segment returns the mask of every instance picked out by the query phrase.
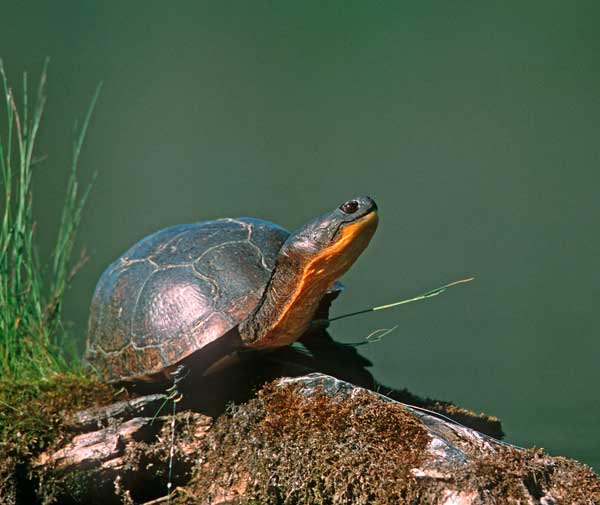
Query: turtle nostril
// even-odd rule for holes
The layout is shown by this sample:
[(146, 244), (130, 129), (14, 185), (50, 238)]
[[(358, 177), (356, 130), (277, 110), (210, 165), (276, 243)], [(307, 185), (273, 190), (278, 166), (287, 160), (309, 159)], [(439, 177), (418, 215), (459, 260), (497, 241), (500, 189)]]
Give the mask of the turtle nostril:
[(355, 200), (351, 200), (347, 202), (346, 202), (340, 206), (340, 208), (343, 212), (347, 214), (351, 214), (357, 211), (359, 207), (359, 202)]

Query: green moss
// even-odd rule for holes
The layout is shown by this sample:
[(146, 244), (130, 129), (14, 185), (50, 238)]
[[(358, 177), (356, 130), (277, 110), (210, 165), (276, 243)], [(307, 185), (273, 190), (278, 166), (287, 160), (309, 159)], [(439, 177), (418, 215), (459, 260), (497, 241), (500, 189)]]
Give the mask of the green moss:
[(202, 452), (203, 456), (190, 484), (178, 499), (180, 503), (206, 503), (226, 490), (228, 495), (235, 489), (244, 496), (244, 503), (332, 503), (400, 503), (416, 484), (408, 469), (418, 465), (429, 439), (427, 432), (413, 416), (400, 405), (384, 402), (367, 392), (351, 396), (333, 397), (320, 390), (308, 396), (295, 386), (267, 386), (258, 397), (219, 419), (206, 438)]
[(31, 460), (51, 444), (58, 442), (65, 432), (65, 427), (69, 420), (68, 413), (95, 405), (107, 404), (113, 401), (114, 389), (92, 379), (76, 375), (56, 375), (51, 380), (35, 382), (0, 381), (0, 496), (18, 498), (23, 480), (28, 480)]
[(553, 496), (559, 503), (574, 504), (600, 503), (600, 480), (591, 468), (576, 461), (561, 457), (550, 457), (540, 449), (519, 450), (515, 448), (507, 447), (498, 450), (494, 455), (488, 455), (476, 459), (455, 475), (457, 487), (460, 488), (466, 484), (474, 485), (488, 501), (512, 499), (517, 503), (529, 501), (531, 496), (538, 499), (545, 495), (548, 489), (552, 489)]
[(209, 503), (213, 500), (225, 500), (229, 503), (259, 504), (368, 504), (438, 503), (441, 493), (451, 490), (477, 496), (478, 503), (525, 503), (550, 493), (557, 503), (600, 503), (600, 479), (589, 467), (565, 458), (551, 457), (540, 450), (520, 450), (507, 446), (498, 448), (491, 454), (476, 447), (464, 449), (471, 461), (444, 479), (416, 479), (409, 469), (424, 466), (429, 435), (416, 419), (400, 405), (385, 402), (366, 391), (352, 396), (332, 397), (322, 391), (307, 395), (298, 385), (278, 386), (269, 385), (255, 399), (234, 409), (219, 418), (200, 445), (199, 456), (191, 481), (179, 489), (175, 504)]

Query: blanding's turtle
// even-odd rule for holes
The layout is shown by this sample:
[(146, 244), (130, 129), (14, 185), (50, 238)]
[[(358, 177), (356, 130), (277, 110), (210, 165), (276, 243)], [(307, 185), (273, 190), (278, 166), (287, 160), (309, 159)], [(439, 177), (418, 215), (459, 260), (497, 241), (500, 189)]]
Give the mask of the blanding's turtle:
[(195, 359), (205, 371), (245, 349), (263, 350), (289, 345), (301, 337), (325, 301), (334, 298), (341, 286), (337, 281), (352, 265), (368, 244), (376, 229), (378, 220), (376, 203), (369, 197), (359, 197), (346, 202), (331, 212), (323, 214), (291, 233), (271, 222), (253, 218), (222, 219), (174, 226), (159, 231), (138, 242), (107, 268), (99, 280), (92, 300), (86, 356), (88, 362), (106, 382), (163, 380), (177, 366)]

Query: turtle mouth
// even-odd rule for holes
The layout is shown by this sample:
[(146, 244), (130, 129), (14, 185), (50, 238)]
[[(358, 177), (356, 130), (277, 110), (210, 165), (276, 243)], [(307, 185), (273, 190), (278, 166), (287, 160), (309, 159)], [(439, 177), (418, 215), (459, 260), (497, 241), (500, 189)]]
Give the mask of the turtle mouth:
[(373, 202), (373, 206), (365, 213), (348, 222), (341, 222), (334, 231), (331, 242), (333, 244), (340, 242), (340, 241), (345, 242), (353, 240), (364, 234), (367, 234), (369, 240), (376, 229), (378, 221), (377, 205)]

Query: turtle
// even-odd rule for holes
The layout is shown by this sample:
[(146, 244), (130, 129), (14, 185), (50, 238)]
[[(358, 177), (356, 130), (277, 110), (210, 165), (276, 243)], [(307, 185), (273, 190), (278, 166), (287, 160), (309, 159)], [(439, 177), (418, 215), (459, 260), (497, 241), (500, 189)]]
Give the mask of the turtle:
[(378, 224), (377, 204), (369, 196), (361, 196), (347, 201), (338, 207), (313, 219), (291, 233), (279, 225), (257, 218), (226, 218), (168, 227), (148, 236), (135, 244), (107, 268), (99, 279), (91, 303), (85, 359), (102, 380), (109, 383), (164, 380), (180, 365), (190, 363), (203, 374), (245, 350), (264, 351), (292, 344), (306, 332), (319, 310), (323, 311), (342, 288), (338, 280), (351, 266), (369, 244)]

